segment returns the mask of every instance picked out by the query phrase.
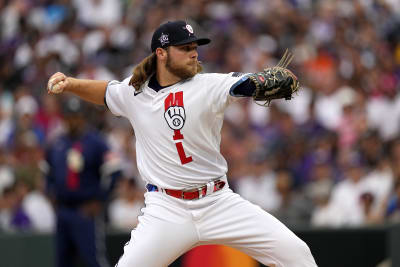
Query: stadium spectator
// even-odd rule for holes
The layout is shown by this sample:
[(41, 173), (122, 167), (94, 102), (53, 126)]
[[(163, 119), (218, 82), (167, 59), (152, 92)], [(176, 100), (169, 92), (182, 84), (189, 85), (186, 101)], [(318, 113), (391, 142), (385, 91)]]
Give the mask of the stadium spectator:
[(280, 205), (281, 199), (276, 189), (276, 175), (272, 168), (271, 164), (272, 162), (264, 150), (253, 152), (249, 157), (249, 164), (247, 176), (240, 177), (235, 185), (237, 189), (236, 191), (242, 196), (253, 203), (258, 205), (268, 212), (274, 212)]
[(24, 181), (17, 181), (13, 185), (9, 187), (4, 190), (1, 202), (2, 202), (2, 206), (0, 210), (0, 224), (5, 231), (27, 231), (31, 230), (32, 223), (28, 215), (23, 208), (22, 202), (28, 190), (27, 185)]
[(289, 171), (285, 170), (278, 170), (276, 173), (276, 188), (279, 194), (280, 200), (280, 204), (278, 208), (272, 213), (280, 220), (284, 223), (290, 226), (301, 226), (308, 225), (310, 221), (312, 207), (312, 203), (306, 198), (302, 192), (293, 190), (293, 178)]
[(339, 226), (358, 226), (364, 224), (365, 216), (363, 208), (362, 195), (366, 193), (363, 182), (365, 174), (365, 170), (357, 154), (349, 152), (344, 152), (343, 154), (344, 179), (336, 184), (333, 188), (329, 205), (331, 205), (335, 211), (336, 221)]
[(143, 192), (136, 186), (134, 178), (126, 178), (120, 180), (116, 190), (117, 195), (115, 199), (110, 203), (109, 208), (109, 212), (110, 224), (113, 228), (129, 231), (134, 228), (135, 228), (138, 222), (138, 217), (141, 213), (141, 208), (144, 207)]
[(394, 192), (390, 199), (389, 199), (386, 212), (386, 217), (388, 221), (393, 222), (400, 222), (400, 183), (399, 181), (395, 184), (394, 188)]
[(12, 185), (15, 181), (15, 179), (13, 169), (10, 163), (10, 159), (7, 155), (4, 149), (0, 148), (0, 196), (1, 196), (4, 190)]

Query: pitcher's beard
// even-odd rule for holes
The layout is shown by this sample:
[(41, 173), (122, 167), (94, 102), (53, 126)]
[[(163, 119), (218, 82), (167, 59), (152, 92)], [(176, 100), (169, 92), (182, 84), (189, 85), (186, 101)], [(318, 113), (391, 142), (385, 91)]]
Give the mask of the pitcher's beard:
[(175, 64), (176, 63), (172, 61), (170, 56), (168, 56), (166, 64), (166, 69), (173, 74), (183, 80), (186, 79), (191, 78), (197, 74), (198, 73), (202, 71), (202, 67), (199, 61), (197, 59), (195, 63), (195, 64), (189, 66), (188, 68), (189, 65), (184, 66)]

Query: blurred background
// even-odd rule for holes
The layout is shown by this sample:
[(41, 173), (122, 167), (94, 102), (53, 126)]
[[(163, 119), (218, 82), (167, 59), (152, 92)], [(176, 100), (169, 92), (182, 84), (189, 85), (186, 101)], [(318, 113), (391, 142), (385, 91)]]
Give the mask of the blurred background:
[[(197, 0), (0, 0), (0, 230), (8, 239), (25, 233), (51, 236), (55, 223), (54, 207), (46, 194), (44, 152), (48, 144), (66, 130), (61, 107), (64, 96), (49, 96), (46, 92), (47, 79), (57, 71), (79, 78), (110, 80), (121, 80), (130, 75), (134, 66), (150, 53), (149, 44), (154, 29), (166, 20), (183, 19), (192, 23), (197, 36), (208, 36), (213, 43), (198, 50), (206, 72), (254, 72), (277, 63), (287, 47), (296, 56), (290, 67), (299, 78), (302, 89), (292, 101), (275, 101), (267, 108), (259, 106), (249, 99), (242, 99), (228, 108), (223, 129), (221, 150), (229, 164), (229, 182), (234, 191), (273, 214), (292, 229), (307, 229), (311, 235), (321, 229), (332, 231), (371, 229), (383, 234), (379, 246), (382, 251), (373, 264), (343, 263), (335, 266), (373, 266), (391, 256), (387, 230), (400, 221), (400, 4), (397, 0), (231, 0), (219, 1)], [(113, 117), (105, 108), (93, 106), (86, 116), (88, 122), (105, 136), (112, 150), (122, 159), (123, 177), (109, 200), (107, 221), (109, 228), (128, 233), (135, 225), (143, 203), (143, 183), (137, 171), (135, 156), (135, 137), (128, 120)], [(310, 244), (312, 252), (318, 249)], [(122, 254), (122, 245), (117, 253)]]

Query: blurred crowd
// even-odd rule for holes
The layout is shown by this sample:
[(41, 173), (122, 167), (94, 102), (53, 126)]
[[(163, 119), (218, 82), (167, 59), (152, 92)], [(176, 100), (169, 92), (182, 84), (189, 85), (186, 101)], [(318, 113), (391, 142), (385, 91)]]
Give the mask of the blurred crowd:
[[(213, 43), (198, 50), (206, 72), (254, 72), (275, 64), (287, 47), (296, 55), (290, 67), (299, 78), (302, 89), (292, 101), (274, 101), (267, 107), (258, 105), (250, 99), (241, 99), (228, 107), (222, 134), (221, 150), (228, 162), (230, 186), (239, 194), (262, 207), (290, 226), (308, 225), (337, 227), (366, 225), (400, 221), (400, 4), (397, 0), (230, 0), (220, 1), (198, 0), (0, 0), (0, 229), (6, 231), (34, 230), (52, 231), (54, 224), (54, 206), (46, 195), (44, 151), (47, 145), (65, 130), (64, 119), (60, 107), (63, 97), (46, 95), (47, 77), (58, 71), (80, 78), (108, 80), (120, 80), (130, 75), (133, 66), (150, 53), (150, 40), (155, 27), (169, 19), (185, 19), (194, 27), (197, 36), (209, 36)], [(110, 199), (108, 207), (108, 223), (121, 230), (134, 228), (143, 203), (142, 195), (144, 188), (136, 167), (134, 134), (127, 120), (114, 117), (103, 107), (93, 107), (90, 114), (85, 114), (88, 122), (106, 137), (111, 147), (122, 158), (124, 175)]]

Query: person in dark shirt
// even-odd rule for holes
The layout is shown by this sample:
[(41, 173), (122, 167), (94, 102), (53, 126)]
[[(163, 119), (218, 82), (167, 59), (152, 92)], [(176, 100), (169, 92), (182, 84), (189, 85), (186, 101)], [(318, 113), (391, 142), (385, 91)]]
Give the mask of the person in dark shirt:
[(86, 125), (84, 117), (87, 115), (87, 111), (80, 100), (76, 98), (70, 98), (63, 105), (63, 111), (66, 124), (66, 134), (62, 135), (51, 143), (46, 150), (46, 160), (48, 164), (47, 183), (48, 193), (55, 203), (57, 216), (56, 239), (56, 259), (58, 267), (71, 267), (78, 256), (90, 267), (109, 266), (105, 253), (104, 230), (104, 215), (103, 208), (108, 196), (113, 188), (116, 180), (121, 173), (116, 166), (116, 162), (102, 136), (97, 132)]

